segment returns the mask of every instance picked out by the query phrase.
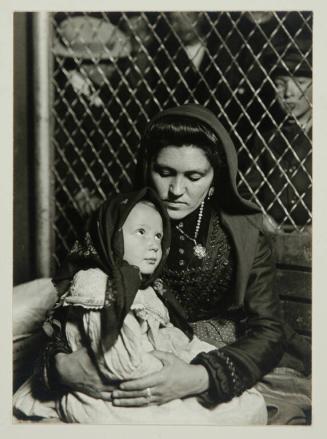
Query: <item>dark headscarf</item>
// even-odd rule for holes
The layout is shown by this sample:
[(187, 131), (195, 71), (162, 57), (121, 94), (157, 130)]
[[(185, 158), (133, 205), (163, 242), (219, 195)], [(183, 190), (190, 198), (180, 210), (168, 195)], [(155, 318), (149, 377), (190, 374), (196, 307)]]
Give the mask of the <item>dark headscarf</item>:
[[(74, 276), (78, 271), (93, 268), (99, 268), (108, 275), (108, 282), (104, 309), (101, 314), (103, 335), (102, 343), (106, 348), (110, 348), (114, 343), (120, 331), (125, 317), (129, 311), (138, 290), (143, 289), (152, 284), (154, 280), (158, 278), (169, 251), (170, 239), (170, 223), (169, 218), (156, 193), (151, 188), (144, 188), (140, 191), (117, 195), (100, 206), (91, 219), (88, 231), (84, 239), (76, 242), (53, 281), (60, 295), (67, 291)], [(124, 261), (124, 244), (122, 227), (133, 207), (143, 199), (152, 202), (162, 217), (163, 225), (162, 258), (154, 273), (149, 276), (142, 278), (138, 267), (133, 266)]]
[(236, 182), (238, 166), (237, 154), (233, 143), (227, 131), (212, 112), (206, 108), (198, 104), (186, 104), (165, 110), (155, 115), (149, 123), (146, 131), (142, 140), (137, 164), (135, 186), (140, 187), (150, 184), (150, 171), (151, 167), (149, 149), (149, 143), (144, 141), (153, 124), (163, 119), (175, 117), (177, 119), (186, 117), (202, 123), (216, 135), (220, 141), (220, 145), (216, 145), (217, 148), (223, 148), (220, 152), (224, 160), (224, 167), (220, 169), (214, 169), (215, 174), (214, 178), (215, 194), (214, 193), (216, 207), (230, 213), (245, 214), (258, 213), (260, 210), (256, 205), (241, 197), (238, 191)]

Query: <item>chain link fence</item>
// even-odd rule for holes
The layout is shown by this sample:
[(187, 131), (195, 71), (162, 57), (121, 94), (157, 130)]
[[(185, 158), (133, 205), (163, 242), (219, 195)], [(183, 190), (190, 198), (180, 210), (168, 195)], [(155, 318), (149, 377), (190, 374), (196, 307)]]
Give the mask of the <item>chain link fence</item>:
[[(210, 108), (223, 123), (233, 138), (239, 157), (239, 191), (257, 202), (265, 213), (275, 220), (277, 227), (289, 227), (300, 231), (311, 224), (311, 190), (312, 186), (311, 163), (311, 99), (309, 90), (312, 77), (312, 12), (262, 12), (80, 13), (53, 13), (50, 18), (53, 29), (52, 51), (54, 63), (51, 81), (53, 90), (52, 111), (53, 121), (52, 143), (54, 152), (53, 170), (55, 197), (55, 214), (53, 226), (55, 237), (54, 257), (58, 263), (76, 238), (89, 211), (110, 194), (131, 188), (140, 137), (149, 119), (162, 108), (188, 102), (197, 102)], [(281, 101), (282, 87), (293, 90), (302, 106), (298, 111), (297, 103), (289, 97), (286, 104)], [(288, 77), (292, 80), (285, 85), (279, 81)], [(303, 117), (302, 111), (306, 110), (308, 117)]]

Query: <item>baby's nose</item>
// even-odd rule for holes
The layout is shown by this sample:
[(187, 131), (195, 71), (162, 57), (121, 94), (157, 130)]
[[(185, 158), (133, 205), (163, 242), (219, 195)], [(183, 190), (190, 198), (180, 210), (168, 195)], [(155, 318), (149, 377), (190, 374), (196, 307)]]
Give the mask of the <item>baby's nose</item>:
[(159, 248), (160, 248), (160, 244), (158, 243), (156, 239), (151, 239), (150, 243), (149, 241), (149, 246), (150, 250), (152, 250), (156, 252), (158, 252)]

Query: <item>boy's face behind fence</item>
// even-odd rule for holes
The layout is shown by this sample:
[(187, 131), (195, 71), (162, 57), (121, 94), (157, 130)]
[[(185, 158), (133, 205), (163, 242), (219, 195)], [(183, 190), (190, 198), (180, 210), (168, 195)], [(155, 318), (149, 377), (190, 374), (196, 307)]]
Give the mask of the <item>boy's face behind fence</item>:
[(129, 214), (123, 226), (124, 252), (124, 258), (129, 264), (137, 266), (142, 274), (152, 274), (160, 262), (162, 255), (162, 250), (161, 243), (163, 235), (163, 225), (161, 216), (154, 206), (140, 202), (135, 205)]
[(312, 82), (311, 78), (303, 77), (278, 76), (275, 78), (275, 82), (277, 93), (277, 98), (282, 110), (298, 119), (300, 119), (311, 115), (312, 91)]

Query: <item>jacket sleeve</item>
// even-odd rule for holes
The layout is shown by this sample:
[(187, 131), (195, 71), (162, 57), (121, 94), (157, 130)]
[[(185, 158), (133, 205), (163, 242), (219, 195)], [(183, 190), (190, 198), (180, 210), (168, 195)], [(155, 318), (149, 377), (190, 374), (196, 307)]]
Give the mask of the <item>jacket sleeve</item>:
[(229, 400), (238, 395), (258, 382), (261, 377), (273, 369), (278, 363), (283, 353), (283, 325), (281, 309), (279, 299), (272, 289), (275, 270), (272, 251), (265, 236), (260, 233), (258, 241), (255, 259), (249, 277), (244, 302), (244, 309), (246, 317), (245, 333), (233, 343), (222, 348), (208, 353), (201, 353), (192, 360), (192, 364), (201, 364), (207, 369), (209, 376), (209, 390), (200, 396), (200, 401), (207, 406)]

